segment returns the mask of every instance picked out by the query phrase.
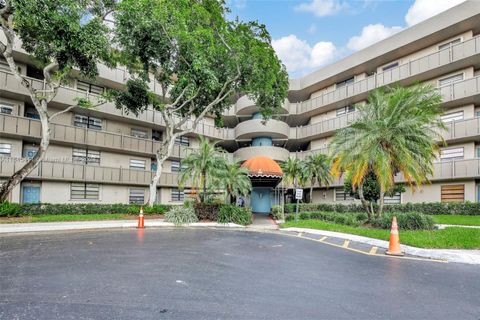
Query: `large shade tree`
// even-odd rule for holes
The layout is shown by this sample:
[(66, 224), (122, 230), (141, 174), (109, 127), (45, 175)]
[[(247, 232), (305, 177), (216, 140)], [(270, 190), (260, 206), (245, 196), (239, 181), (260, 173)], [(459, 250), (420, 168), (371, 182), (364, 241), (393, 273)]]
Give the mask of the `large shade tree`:
[[(55, 97), (62, 83), (67, 80), (71, 70), (75, 68), (85, 77), (93, 78), (98, 74), (97, 63), (101, 61), (112, 65), (108, 30), (104, 23), (105, 16), (110, 12), (116, 0), (0, 0), (0, 57), (5, 59), (16, 81), (24, 88), (37, 112), (41, 123), (41, 140), (35, 156), (29, 160), (0, 186), (0, 202), (5, 201), (14, 187), (33, 171), (44, 157), (50, 142), (50, 123), (57, 116), (78, 107), (91, 108), (103, 102), (84, 99), (77, 99), (74, 104), (54, 113), (49, 106)], [(19, 71), (17, 56), (14, 51), (21, 47), (30, 55), (33, 61), (43, 71), (44, 83), (42, 88), (34, 87), (31, 81)]]
[(440, 133), (445, 127), (440, 118), (442, 113), (441, 102), (441, 96), (433, 86), (426, 84), (419, 84), (409, 87), (388, 87), (375, 90), (370, 93), (367, 104), (363, 106), (358, 106), (359, 118), (349, 126), (338, 131), (330, 144), (330, 151), (333, 158), (332, 172), (338, 176), (346, 172), (351, 180), (352, 187), (357, 193), (367, 212), (369, 207), (364, 194), (364, 183), (369, 173), (373, 173), (379, 186), (379, 203), (377, 211), (378, 216), (382, 214), (385, 194), (395, 188), (395, 175), (400, 174), (408, 185), (414, 190), (419, 186), (428, 181), (428, 176), (433, 173), (433, 162), (436, 158), (439, 147), (437, 142), (444, 142)]
[[(277, 57), (271, 45), (271, 38), (265, 27), (255, 22), (226, 21), (228, 10), (223, 0), (121, 0), (114, 14), (114, 40), (122, 61), (126, 61), (133, 77), (127, 81), (127, 91), (116, 92), (115, 99), (117, 106), (138, 114), (151, 106), (162, 114), (157, 123), (165, 126), (163, 141), (156, 153), (157, 169), (150, 183), (149, 205), (155, 202), (157, 184), (162, 174), (164, 161), (171, 156), (176, 138), (194, 131), (205, 116), (210, 115), (216, 117), (218, 126), (221, 122), (222, 113), (232, 104), (232, 99), (239, 94), (245, 94), (251, 97), (267, 119), (272, 116), (285, 99), (288, 88), (288, 77), (285, 69)], [(161, 95), (156, 95), (149, 88), (149, 81), (157, 81), (161, 87)]]

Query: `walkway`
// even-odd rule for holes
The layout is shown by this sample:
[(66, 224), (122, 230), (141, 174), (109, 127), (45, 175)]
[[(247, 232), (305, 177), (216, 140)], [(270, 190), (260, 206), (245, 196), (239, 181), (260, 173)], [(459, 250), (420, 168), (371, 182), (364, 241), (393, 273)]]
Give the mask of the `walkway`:
[(275, 230), (279, 229), (278, 225), (270, 218), (270, 216), (263, 214), (253, 214), (253, 222), (252, 224), (248, 226), (248, 228), (264, 230)]

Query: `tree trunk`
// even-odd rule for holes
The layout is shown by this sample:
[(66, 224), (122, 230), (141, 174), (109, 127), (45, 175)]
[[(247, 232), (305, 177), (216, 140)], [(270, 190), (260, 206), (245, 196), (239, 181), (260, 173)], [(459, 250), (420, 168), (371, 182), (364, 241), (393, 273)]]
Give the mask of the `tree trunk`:
[(377, 213), (377, 217), (381, 217), (383, 214), (384, 200), (385, 192), (383, 187), (381, 185), (380, 188), (380, 192), (379, 205)]
[(157, 195), (157, 186), (162, 174), (163, 170), (163, 164), (168, 157), (170, 157), (173, 150), (175, 139), (167, 137), (168, 141), (166, 140), (162, 146), (161, 150), (158, 150), (156, 154), (157, 166), (155, 173), (151, 180), (149, 187), (149, 193), (148, 206), (151, 207), (155, 204)]
[(203, 191), (202, 196), (202, 203), (205, 203), (206, 197), (206, 193), (207, 185), (206, 181), (207, 177), (207, 173), (205, 171), (203, 172), (202, 173), (202, 187)]
[(50, 130), (48, 116), (46, 112), (46, 100), (41, 102), (42, 109), (38, 111), (40, 117), (42, 134), (40, 145), (37, 152), (34, 157), (27, 162), (24, 166), (13, 174), (8, 180), (1, 184), (0, 189), (0, 203), (1, 203), (7, 200), (10, 193), (15, 187), (37, 167), (40, 161), (42, 161), (49, 145), (50, 137)]
[(373, 213), (373, 208), (370, 208), (369, 205), (364, 196), (363, 189), (363, 182), (362, 184), (358, 186), (358, 188), (357, 192), (361, 201), (362, 204), (367, 213), (368, 217), (368, 222), (371, 222)]
[(310, 203), (313, 203), (313, 186), (315, 182), (315, 181), (314, 179), (311, 183), (310, 188)]

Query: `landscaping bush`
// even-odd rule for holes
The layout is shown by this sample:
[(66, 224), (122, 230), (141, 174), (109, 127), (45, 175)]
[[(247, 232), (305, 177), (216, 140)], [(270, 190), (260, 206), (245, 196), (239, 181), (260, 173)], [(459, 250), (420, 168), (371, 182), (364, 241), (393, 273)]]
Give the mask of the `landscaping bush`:
[[(367, 219), (366, 214), (362, 213), (343, 213), (323, 211), (317, 211), (313, 212), (303, 212), (299, 213), (299, 220), (307, 220), (312, 219), (325, 221), (340, 224), (352, 226), (357, 226), (364, 223)], [(293, 221), (295, 218), (295, 214), (290, 214), (286, 216), (286, 221)]]
[[(429, 215), (434, 215), (438, 214), (447, 215), (480, 215), (480, 203), (464, 202), (466, 203), (448, 203), (435, 202), (431, 203), (411, 203), (391, 205), (387, 205), (383, 208), (385, 212), (393, 212), (397, 213), (416, 212)], [(322, 211), (345, 213), (350, 212), (363, 212), (365, 208), (360, 204), (349, 204), (321, 203), (315, 204), (305, 203), (299, 205), (299, 211), (303, 212)], [(296, 204), (285, 204), (285, 214), (294, 213)]]
[(235, 205), (224, 205), (220, 207), (217, 218), (217, 222), (222, 223), (233, 223), (243, 225), (248, 225), (252, 223), (252, 214), (250, 208), (239, 207)]
[(434, 229), (434, 222), (433, 218), (427, 215), (421, 213), (415, 212), (409, 212), (405, 213), (388, 213), (384, 214), (381, 218), (377, 219), (372, 222), (372, 226), (383, 229), (390, 229), (393, 216), (395, 215), (397, 218), (397, 222), (399, 229), (408, 230), (430, 230)]
[(198, 220), (206, 220), (217, 221), (218, 213), (220, 209), (221, 205), (217, 203), (195, 203), (194, 206), (194, 210)]
[(283, 207), (280, 205), (275, 205), (273, 206), (272, 207), (272, 216), (274, 220), (284, 220), (285, 218), (283, 211)]
[(189, 207), (185, 207), (180, 205), (176, 206), (173, 206), (165, 215), (165, 221), (168, 222), (174, 223), (176, 225), (188, 224), (191, 223), (198, 222), (198, 219), (193, 208)]
[[(17, 204), (5, 202), (0, 205), (0, 216), (11, 217), (25, 216), (46, 215), (84, 214), (130, 214), (135, 215), (139, 214), (141, 205), (121, 204), (98, 204), (92, 203), (58, 204)], [(155, 205), (152, 207), (144, 207), (144, 214), (163, 214), (172, 206), (166, 205)]]

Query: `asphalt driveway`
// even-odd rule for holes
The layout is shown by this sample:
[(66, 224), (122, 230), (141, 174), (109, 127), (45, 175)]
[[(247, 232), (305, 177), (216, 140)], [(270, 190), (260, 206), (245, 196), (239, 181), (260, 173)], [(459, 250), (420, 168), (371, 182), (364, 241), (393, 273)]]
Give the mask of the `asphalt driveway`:
[(195, 229), (150, 229), (140, 230), (119, 230), (0, 236), (0, 319), (285, 319), (480, 319), (480, 270), (477, 266), (393, 259), (363, 255), (311, 241), (274, 234), (239, 231)]

